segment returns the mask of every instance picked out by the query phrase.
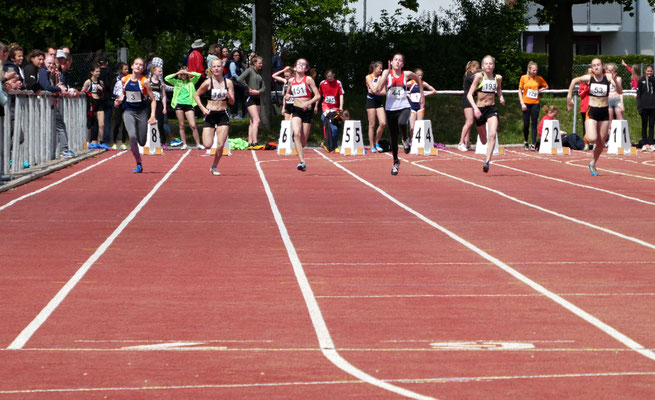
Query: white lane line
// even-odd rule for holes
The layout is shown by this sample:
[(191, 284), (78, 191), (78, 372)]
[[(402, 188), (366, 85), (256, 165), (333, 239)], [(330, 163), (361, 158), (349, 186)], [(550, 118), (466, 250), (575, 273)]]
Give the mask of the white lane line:
[(191, 153), (189, 149), (168, 172), (141, 201), (113, 232), (98, 248), (76, 272), (35, 318), (14, 340), (7, 348), (9, 350), (15, 350), (23, 348), (26, 343), (64, 300), (82, 278), (93, 265), (104, 253), (109, 247), (154, 195), (164, 183), (179, 166), (186, 157)]
[(569, 216), (516, 198), (498, 190), (469, 181), (437, 170), (420, 164), (416, 162), (411, 162), (411, 164), (424, 169), (452, 179), (496, 194), (507, 199), (552, 215), (581, 225), (607, 233), (638, 244), (651, 249), (655, 250), (655, 245), (640, 239), (619, 233), (619, 232), (606, 228), (575, 218)]
[[(611, 195), (638, 202), (649, 205), (655, 205), (655, 202), (653, 202), (626, 195), (616, 192), (592, 186), (576, 183), (562, 179), (540, 174), (501, 164), (501, 163), (509, 160), (501, 159), (494, 162), (494, 165), (497, 166), (528, 175), (535, 176), (544, 179), (555, 181), (561, 183), (596, 191), (602, 192)], [(459, 154), (460, 157), (477, 161), (477, 159)]]
[[(477, 266), (492, 265), (488, 262), (358, 262), (345, 262), (323, 263), (313, 262), (315, 263), (305, 263), (304, 266)], [(532, 265), (613, 265), (644, 264), (651, 265), (655, 264), (655, 261), (549, 261), (518, 261), (506, 262), (507, 264)]]
[[(335, 166), (353, 177), (360, 182), (376, 191), (393, 203), (424, 222), (429, 225), (440, 231), (467, 248), (476, 253), (481, 257), (493, 263), (509, 274), (530, 287), (534, 290), (542, 294), (571, 312), (599, 329), (631, 349), (650, 359), (655, 360), (655, 353), (584, 310), (547, 289), (543, 286), (525, 276), (505, 263), (479, 248), (458, 235), (433, 221), (417, 211), (406, 205), (376, 186), (360, 177), (353, 172), (326, 157), (323, 157)], [(466, 183), (470, 183), (460, 178), (452, 177)]]
[(33, 192), (26, 194), (11, 201), (0, 207), (0, 212), (7, 208), (15, 204), (20, 201), (40, 193), (64, 182), (78, 175), (83, 173), (104, 163), (125, 153), (127, 151), (122, 151), (112, 156), (87, 167), (66, 177), (61, 179)]
[[(251, 388), (276, 387), (305, 386), (339, 385), (350, 384), (364, 384), (359, 380), (337, 380), (335, 381), (326, 381), (282, 382), (242, 384), (217, 384), (195, 385), (160, 386), (126, 387), (102, 387), (86, 388), (28, 389), (0, 390), (0, 394), (18, 394), (51, 393), (107, 392), (132, 391), (162, 391), (185, 390), (212, 389)], [(578, 374), (554, 374), (532, 375), (500, 376), (458, 377), (436, 378), (390, 379), (383, 381), (391, 383), (427, 384), (431, 383), (458, 383), (479, 382), (503, 380), (524, 380), (547, 379), (579, 378), (614, 377), (626, 377), (655, 376), (655, 371), (639, 371), (627, 372), (602, 372)]]
[(269, 185), (259, 162), (255, 151), (251, 151), (257, 169), (270, 205), (271, 210), (279, 230), (293, 268), (294, 273), (308, 310), (319, 343), (320, 349), (324, 356), (340, 369), (357, 378), (370, 384), (403, 396), (416, 399), (432, 399), (432, 397), (422, 395), (388, 383), (374, 377), (352, 365), (338, 353), (332, 340), (329, 331), (304, 270), (301, 262), (288, 232)]
[[(405, 295), (330, 295), (316, 296), (317, 298), (340, 299), (372, 299), (379, 298), (383, 299), (392, 298), (504, 298), (527, 297), (543, 297), (543, 294), (456, 294), (448, 295), (426, 294), (409, 294)], [(650, 297), (655, 296), (655, 293), (561, 293), (557, 296), (570, 297), (637, 297), (641, 296)]]

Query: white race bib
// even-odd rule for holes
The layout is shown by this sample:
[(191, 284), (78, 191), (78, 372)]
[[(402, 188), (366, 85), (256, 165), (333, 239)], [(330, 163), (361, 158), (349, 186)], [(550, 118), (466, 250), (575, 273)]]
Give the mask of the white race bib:
[(410, 100), (414, 103), (419, 103), (420, 101), (420, 93), (411, 93), (409, 96)]
[(155, 91), (153, 92), (155, 101), (159, 102), (160, 100), (161, 102), (161, 93), (159, 91)]
[(300, 84), (298, 85), (292, 85), (291, 88), (291, 93), (293, 97), (306, 97), (308, 96), (307, 89), (305, 84)]
[(525, 95), (529, 98), (534, 99), (538, 99), (539, 97), (539, 93), (537, 90), (527, 89), (527, 94)]
[(490, 93), (496, 92), (497, 88), (497, 84), (496, 80), (488, 80), (484, 79), (482, 83), (481, 91), (483, 92)]
[(142, 101), (141, 92), (135, 91), (126, 91), (125, 94), (126, 101), (130, 103), (139, 103)]
[(333, 96), (327, 96), (324, 98), (324, 102), (328, 104), (336, 104), (336, 98)]
[(397, 86), (393, 86), (388, 89), (388, 95), (393, 98), (397, 100), (399, 100), (405, 97), (406, 96), (406, 92), (404, 88), (402, 87)]
[(591, 83), (590, 88), (590, 93), (592, 96), (601, 97), (606, 97), (608, 93), (607, 92), (607, 85), (605, 84)]

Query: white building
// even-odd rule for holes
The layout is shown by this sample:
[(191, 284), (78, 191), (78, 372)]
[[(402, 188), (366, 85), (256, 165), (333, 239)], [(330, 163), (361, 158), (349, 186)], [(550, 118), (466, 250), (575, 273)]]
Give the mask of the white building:
[[(636, 0), (633, 15), (627, 12), (623, 12), (621, 4), (592, 4), (590, 2), (573, 6), (573, 20), (574, 42), (572, 51), (574, 55), (591, 55), (595, 54), (618, 55), (637, 54), (654, 55), (655, 37), (655, 16), (647, 0)], [(548, 52), (548, 37), (549, 25), (539, 25), (534, 13), (542, 7), (531, 3), (528, 13), (529, 17), (527, 30), (523, 33), (522, 40), (523, 50), (527, 52), (544, 53)]]

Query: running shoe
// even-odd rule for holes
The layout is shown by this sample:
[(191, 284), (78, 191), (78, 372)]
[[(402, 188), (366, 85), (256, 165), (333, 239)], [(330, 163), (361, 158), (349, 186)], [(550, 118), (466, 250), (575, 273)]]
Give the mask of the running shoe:
[(72, 158), (76, 156), (76, 155), (73, 151), (69, 150), (64, 150), (62, 153), (62, 157), (68, 158)]
[(127, 146), (125, 144), (121, 144), (120, 149), (123, 150), (127, 150)]
[(590, 148), (589, 144), (585, 144), (584, 149), (583, 147), (583, 151), (589, 151), (590, 149)]
[(383, 152), (383, 148), (378, 144), (376, 144), (375, 147), (378, 153), (379, 152)]
[(211, 174), (215, 176), (221, 175), (220, 174), (220, 173), (217, 167), (216, 166), (212, 166), (210, 169)]
[(524, 143), (524, 151), (529, 151), (529, 144), (526, 140)]
[(177, 147), (182, 145), (184, 143), (179, 139), (175, 139), (171, 141), (170, 144), (171, 147)]
[(99, 149), (98, 144), (99, 143), (92, 142), (88, 144), (87, 149), (92, 150)]
[(391, 175), (395, 176), (398, 175), (399, 169), (399, 160), (395, 160), (397, 161), (394, 161), (393, 166), (391, 171)]
[(340, 153), (340, 148), (338, 147), (336, 147), (334, 151), (336, 153)]
[(376, 147), (375, 146), (371, 146), (370, 150), (372, 153), (376, 153), (377, 151)]
[(462, 152), (467, 152), (468, 150), (465, 144), (461, 143), (458, 146), (458, 150)]
[(30, 167), (30, 163), (28, 161), (24, 161), (23, 166), (24, 168), (28, 168)]
[(306, 163), (304, 162), (302, 162), (298, 164), (297, 169), (300, 171), (306, 171)]
[(642, 152), (648, 152), (649, 150), (649, 146), (648, 144), (644, 144), (642, 147)]
[(595, 166), (592, 162), (589, 163), (589, 167), (591, 174), (591, 176), (598, 176), (599, 174)]
[(655, 150), (655, 145), (650, 145), (649, 147), (649, 151), (652, 152), (654, 152)]
[(142, 173), (143, 171), (142, 165), (141, 164), (137, 164), (137, 166), (133, 171), (133, 173)]
[(529, 147), (529, 151), (535, 151), (536, 148), (534, 144), (530, 144)]
[(117, 150), (118, 148), (117, 144), (114, 143), (111, 147), (112, 150)]
[(110, 148), (107, 144), (103, 143), (99, 143), (98, 146), (99, 149), (110, 150)]
[(409, 154), (411, 150), (411, 144), (408, 137), (408, 139), (403, 139), (403, 146), (405, 154)]
[(324, 141), (323, 143), (322, 141), (321, 146), (328, 154), (330, 152), (329, 148), (326, 145)]
[(483, 165), (483, 171), (484, 173), (488, 173), (490, 167), (490, 163), (489, 162), (485, 162)]
[(204, 150), (206, 149), (204, 145), (200, 144), (197, 144), (196, 148), (199, 150)]
[(207, 149), (205, 153), (206, 156), (211, 156), (211, 149)]
[(188, 148), (189, 147), (185, 144), (184, 144), (179, 148), (182, 150), (187, 150)]

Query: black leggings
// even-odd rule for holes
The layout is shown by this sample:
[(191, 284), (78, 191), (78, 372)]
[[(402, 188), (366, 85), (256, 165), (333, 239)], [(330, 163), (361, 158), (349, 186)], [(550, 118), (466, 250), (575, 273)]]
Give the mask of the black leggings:
[(539, 113), (539, 103), (535, 104), (525, 104), (527, 108), (523, 113), (523, 129), (524, 139), (527, 143), (528, 139), (528, 135), (530, 126), (530, 122), (532, 123), (531, 130), (531, 143), (536, 143), (537, 135), (537, 129)]
[(390, 133), (390, 143), (394, 161), (398, 161), (398, 135), (400, 130), (403, 140), (408, 138), (407, 131), (410, 114), (410, 107), (405, 109), (391, 111), (386, 109), (387, 126), (388, 126)]
[[(647, 144), (651, 145), (654, 144), (654, 139), (655, 117), (655, 109), (641, 109), (640, 113), (642, 124), (642, 128), (641, 132), (643, 144)], [(647, 134), (647, 127), (648, 129), (648, 137)]]

